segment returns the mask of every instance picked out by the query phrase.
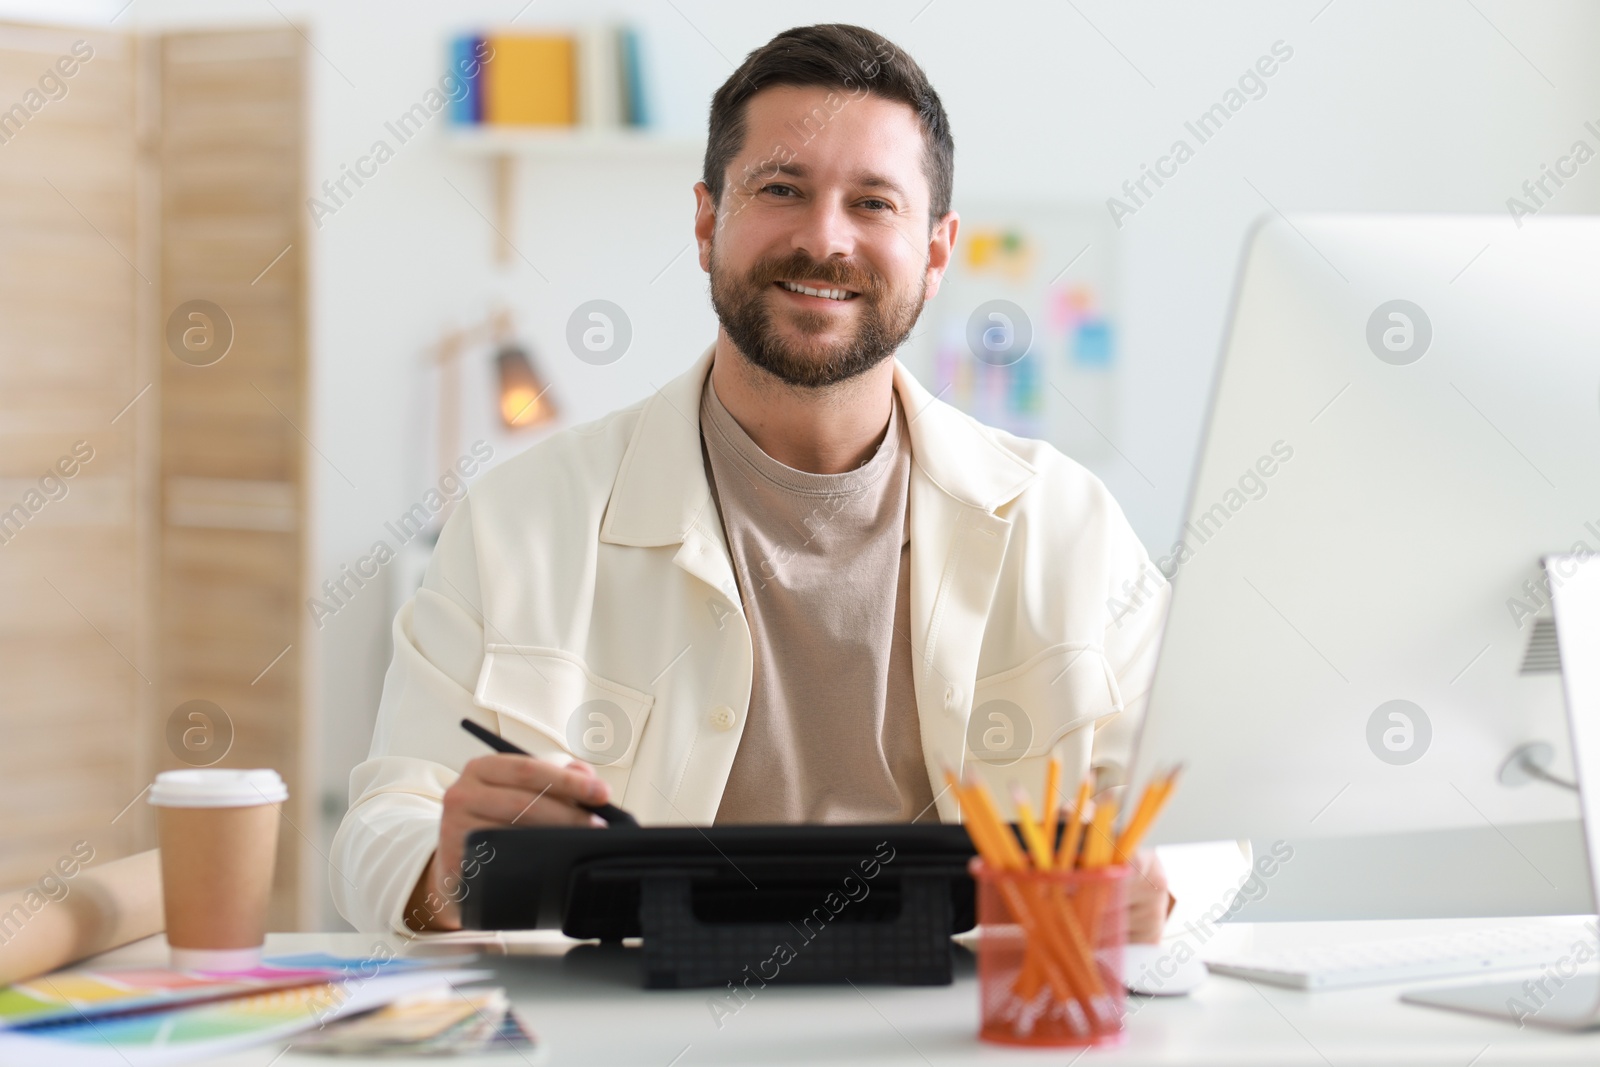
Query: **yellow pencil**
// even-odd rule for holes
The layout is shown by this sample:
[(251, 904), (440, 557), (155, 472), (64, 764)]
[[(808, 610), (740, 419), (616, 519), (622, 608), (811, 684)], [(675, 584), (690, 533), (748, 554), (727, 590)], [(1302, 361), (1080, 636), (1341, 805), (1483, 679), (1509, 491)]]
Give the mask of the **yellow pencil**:
[(1005, 862), (1005, 870), (1024, 870), (1027, 866), (1027, 861), (1014, 835), (1000, 816), (988, 791), (980, 782), (967, 789), (967, 795), (973, 799), (975, 806), (990, 829), (991, 838), (995, 841)]
[(1109, 799), (1097, 803), (1084, 848), (1084, 861), (1082, 865), (1085, 869), (1096, 869), (1105, 865), (1109, 859), (1114, 844), (1110, 832), (1115, 819), (1117, 806), (1115, 801)]
[(1018, 825), (1036, 869), (1047, 872), (1053, 868), (1052, 850), (1043, 831), (1034, 817), (1030, 806), (1020, 786), (1013, 789), (1013, 800), (1017, 816)]
[[(1181, 766), (1174, 769), (1160, 781), (1145, 791), (1150, 801), (1146, 811), (1137, 814), (1118, 839), (1116, 849), (1119, 859), (1124, 859), (1133, 854), (1145, 834), (1160, 814), (1174, 790)], [(1140, 808), (1146, 808), (1142, 799)], [(1138, 815), (1143, 814), (1142, 821)]]
[(964, 787), (954, 772), (947, 767), (944, 772), (947, 783), (960, 804), (962, 823), (972, 839), (975, 847), (987, 864), (998, 869), (1008, 869), (1006, 860), (1002, 853), (1002, 847), (992, 838), (970, 787)]
[(1057, 855), (1057, 868), (1075, 869), (1078, 862), (1078, 853), (1085, 827), (1084, 816), (1092, 788), (1090, 779), (1086, 776), (1080, 784), (1073, 809)]
[(1059, 758), (1053, 755), (1048, 760), (1044, 793), (1041, 800), (1042, 831), (1044, 839), (1053, 856), (1057, 838), (1061, 801), (1058, 795), (1060, 780), (1061, 764)]
[(1146, 784), (1132, 815), (1115, 840), (1115, 854), (1119, 861), (1126, 858), (1127, 854), (1131, 851), (1130, 842), (1136, 841), (1143, 833), (1150, 819), (1153, 806), (1161, 793), (1164, 782), (1164, 778), (1158, 778)]

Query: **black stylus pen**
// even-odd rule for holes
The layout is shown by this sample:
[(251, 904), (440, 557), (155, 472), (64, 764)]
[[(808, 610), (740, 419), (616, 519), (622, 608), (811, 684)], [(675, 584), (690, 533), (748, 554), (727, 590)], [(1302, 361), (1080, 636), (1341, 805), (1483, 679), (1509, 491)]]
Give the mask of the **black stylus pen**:
[[(500, 753), (532, 756), (528, 752), (470, 720), (463, 718), (460, 725), (467, 731)], [(610, 826), (639, 826), (637, 820), (628, 812), (610, 803), (595, 805), (579, 803), (578, 806), (600, 817)]]

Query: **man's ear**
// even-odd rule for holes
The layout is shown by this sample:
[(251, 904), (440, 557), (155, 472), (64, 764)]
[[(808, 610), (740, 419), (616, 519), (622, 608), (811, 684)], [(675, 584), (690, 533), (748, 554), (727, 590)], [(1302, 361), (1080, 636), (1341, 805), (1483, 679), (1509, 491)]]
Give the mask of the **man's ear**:
[(707, 186), (703, 181), (698, 181), (693, 188), (696, 200), (696, 207), (694, 229), (698, 250), (698, 256), (701, 268), (706, 273), (710, 272), (711, 244), (717, 222), (716, 205)]
[(943, 277), (952, 259), (960, 220), (957, 212), (949, 211), (935, 224), (929, 238), (929, 253), (926, 271), (926, 298), (931, 299), (936, 295), (941, 285)]

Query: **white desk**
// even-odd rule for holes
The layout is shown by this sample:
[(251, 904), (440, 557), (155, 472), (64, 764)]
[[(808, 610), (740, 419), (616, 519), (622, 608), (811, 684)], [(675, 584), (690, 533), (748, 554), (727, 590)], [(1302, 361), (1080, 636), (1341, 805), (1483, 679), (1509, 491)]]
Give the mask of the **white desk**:
[[(926, 1065), (996, 1063), (1068, 1065), (1077, 1061), (1078, 1049), (1014, 1050), (977, 1041), (977, 995), (972, 958), (961, 952), (953, 986), (931, 988), (823, 986), (767, 987), (719, 1030), (707, 1005), (711, 990), (651, 991), (640, 989), (636, 950), (600, 948), (541, 934), (520, 936), (513, 955), (485, 955), (483, 963), (493, 969), (545, 1049), (532, 1063), (555, 1065), (642, 1065), (646, 1067), (699, 1067), (703, 1065)], [(1400, 1004), (1395, 986), (1309, 994), (1214, 975), (1190, 997), (1130, 1000), (1127, 1038), (1123, 1048), (1084, 1053), (1082, 1064), (1346, 1065), (1437, 1064), (1449, 1067), (1600, 1063), (1600, 1031), (1572, 1034)], [(1206, 949), (1234, 937), (1268, 945), (1280, 939), (1356, 939), (1472, 927), (1473, 920), (1402, 922), (1238, 924), (1222, 928)], [(268, 954), (323, 950), (355, 957), (369, 953), (378, 939), (366, 934), (269, 934)], [(395, 1060), (327, 1059), (261, 1047), (218, 1061), (230, 1067), (373, 1063), (393, 1067)], [(159, 963), (166, 954), (163, 939), (153, 938), (99, 957), (95, 963)], [(520, 1067), (518, 1056), (506, 1052), (471, 1060), (439, 1061)]]

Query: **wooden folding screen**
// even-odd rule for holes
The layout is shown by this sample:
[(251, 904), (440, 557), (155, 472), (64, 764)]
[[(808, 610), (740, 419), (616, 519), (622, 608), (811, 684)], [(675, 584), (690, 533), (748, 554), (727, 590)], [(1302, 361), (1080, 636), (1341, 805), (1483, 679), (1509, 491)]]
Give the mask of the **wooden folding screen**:
[[(138, 794), (157, 770), (211, 760), (180, 707), (199, 699), (222, 709), (205, 728), (234, 735), (220, 766), (273, 766), (290, 782), (271, 924), (294, 929), (308, 914), (317, 822), (303, 674), (306, 384), (303, 258), (304, 40), (289, 27), (145, 37), (91, 30), (2, 24), (0, 28), (0, 813), (0, 884), (26, 884), (81, 840), (104, 859), (154, 845), (153, 822)], [(225, 355), (204, 348), (208, 330), (232, 335)]]

